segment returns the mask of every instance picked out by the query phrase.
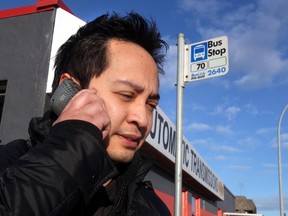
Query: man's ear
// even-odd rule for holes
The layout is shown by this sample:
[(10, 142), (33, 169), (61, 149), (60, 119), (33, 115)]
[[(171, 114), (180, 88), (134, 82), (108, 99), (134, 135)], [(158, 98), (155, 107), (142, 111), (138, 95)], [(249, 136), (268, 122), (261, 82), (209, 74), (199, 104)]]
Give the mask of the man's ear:
[(63, 80), (67, 78), (68, 79), (70, 79), (74, 82), (79, 86), (80, 86), (80, 84), (78, 80), (77, 80), (68, 73), (63, 73), (60, 77), (59, 82), (58, 86), (59, 85), (61, 84)]

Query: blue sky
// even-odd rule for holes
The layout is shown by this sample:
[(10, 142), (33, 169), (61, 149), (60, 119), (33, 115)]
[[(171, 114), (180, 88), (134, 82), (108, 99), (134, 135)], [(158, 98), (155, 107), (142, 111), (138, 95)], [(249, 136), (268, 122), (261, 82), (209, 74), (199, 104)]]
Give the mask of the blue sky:
[[(283, 110), (288, 103), (288, 12), (288, 1), (282, 0), (173, 0), (166, 1), (148, 0), (88, 0), (84, 1), (64, 0), (64, 2), (77, 16), (85, 21), (89, 21), (106, 12), (115, 11), (122, 13), (134, 10), (145, 16), (150, 16), (155, 19), (164, 38), (170, 46), (165, 65), (166, 75), (161, 77), (160, 88), (161, 99), (160, 106), (173, 122), (176, 123), (176, 89), (175, 85), (177, 74), (177, 33), (183, 33), (187, 44), (193, 43), (226, 35), (229, 41), (229, 71), (227, 75), (211, 79), (202, 80), (185, 84), (183, 104), (183, 133), (215, 172), (234, 195), (243, 195), (255, 202), (258, 212), (270, 216), (279, 215), (278, 163), (277, 152), (277, 128), (279, 119)], [(281, 132), (282, 156), (282, 170), (284, 205), (284, 210), (288, 212), (288, 113), (285, 113), (282, 122)], [(37, 0), (1, 0), (0, 10), (15, 7), (34, 4)]]

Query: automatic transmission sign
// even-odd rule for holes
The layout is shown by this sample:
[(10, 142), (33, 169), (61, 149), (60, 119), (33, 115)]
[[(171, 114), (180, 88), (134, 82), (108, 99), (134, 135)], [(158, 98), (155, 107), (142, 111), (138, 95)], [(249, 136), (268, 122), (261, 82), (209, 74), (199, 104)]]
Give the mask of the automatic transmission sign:
[(186, 49), (185, 58), (185, 76), (184, 80), (187, 82), (203, 79), (211, 78), (224, 75), (228, 72), (229, 68), (228, 59), (228, 38), (225, 36), (216, 38), (188, 45), (185, 45)]

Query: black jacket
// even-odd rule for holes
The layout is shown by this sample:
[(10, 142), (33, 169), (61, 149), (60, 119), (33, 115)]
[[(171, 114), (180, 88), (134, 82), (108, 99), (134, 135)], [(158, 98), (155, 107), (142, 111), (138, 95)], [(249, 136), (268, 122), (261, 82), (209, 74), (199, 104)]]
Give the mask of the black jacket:
[[(170, 215), (168, 208), (155, 193), (150, 183), (142, 181), (150, 168), (150, 163), (145, 163), (138, 153), (129, 165), (121, 167), (114, 164), (101, 144), (102, 134), (98, 128), (87, 122), (76, 120), (70, 120), (59, 123), (52, 127), (51, 113), (42, 119), (38, 118), (33, 118), (29, 126), (30, 140), (16, 140), (4, 146), (0, 146), (0, 215), (18, 216), (31, 216), (60, 215), (58, 216), (73, 215), (78, 216), (119, 215)], [(114, 179), (106, 188), (102, 186), (108, 179)]]

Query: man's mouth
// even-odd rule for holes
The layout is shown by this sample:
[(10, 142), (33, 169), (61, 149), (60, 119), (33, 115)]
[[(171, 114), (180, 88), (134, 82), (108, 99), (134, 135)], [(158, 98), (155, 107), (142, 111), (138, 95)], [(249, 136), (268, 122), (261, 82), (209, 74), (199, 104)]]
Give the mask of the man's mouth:
[(129, 148), (136, 149), (139, 144), (140, 141), (142, 137), (142, 135), (125, 133), (124, 134), (120, 134), (120, 136), (124, 141), (124, 145)]

